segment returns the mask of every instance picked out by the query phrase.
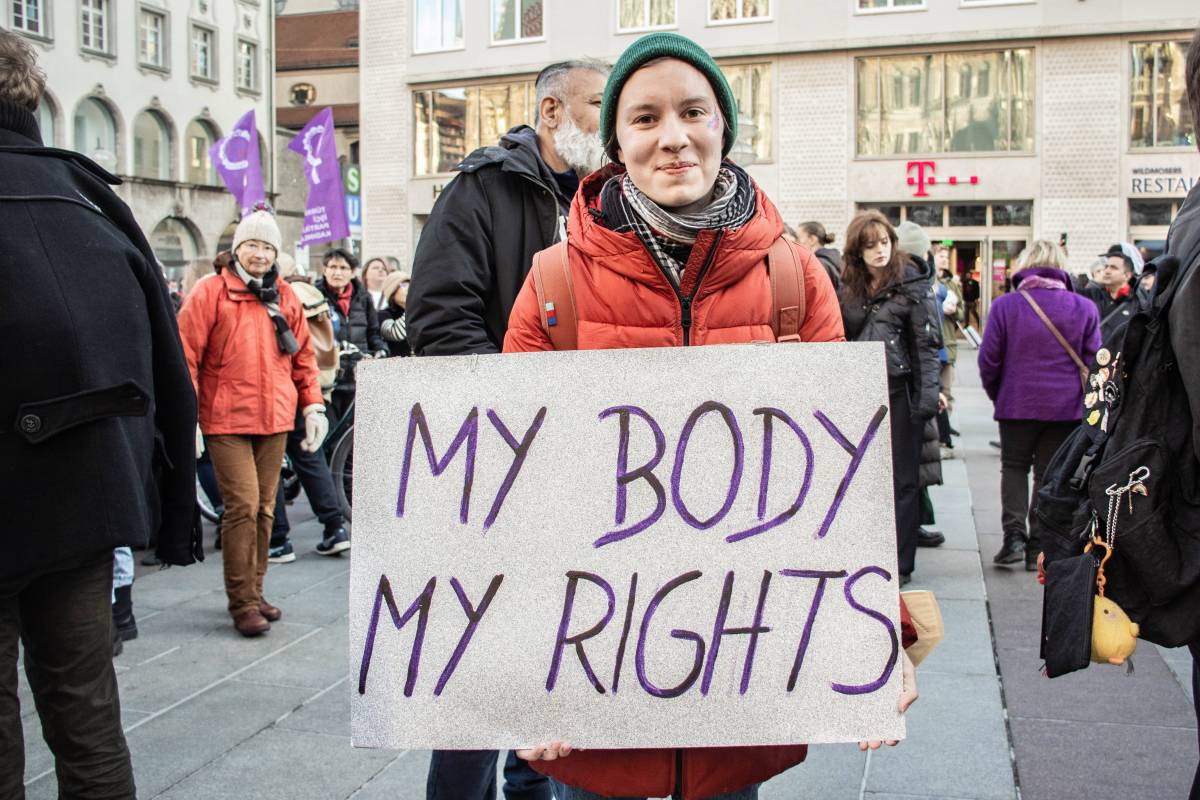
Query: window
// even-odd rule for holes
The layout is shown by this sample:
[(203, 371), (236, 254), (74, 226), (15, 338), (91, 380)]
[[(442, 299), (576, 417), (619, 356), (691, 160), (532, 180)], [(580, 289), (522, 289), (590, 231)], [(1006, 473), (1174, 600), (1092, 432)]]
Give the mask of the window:
[(237, 45), (237, 77), (236, 82), (238, 88), (249, 91), (257, 91), (259, 87), (258, 46), (252, 42), (239, 38)]
[(676, 27), (677, 0), (617, 0), (618, 24), (618, 32), (640, 31)]
[(944, 227), (944, 216), (945, 206), (938, 204), (912, 204), (907, 207), (907, 220), (915, 223), (924, 228), (933, 227)]
[(80, 0), (80, 42), (83, 49), (94, 52), (106, 54), (110, 54), (110, 13), (109, 0)]
[(1181, 200), (1163, 199), (1165, 200), (1130, 200), (1129, 205), (1131, 226), (1169, 226), (1177, 214)]
[(210, 149), (218, 138), (215, 131), (210, 124), (198, 119), (189, 123), (185, 133), (186, 143), (187, 173), (186, 180), (190, 183), (202, 185), (217, 185), (217, 175), (210, 156)]
[(925, 0), (857, 0), (857, 11), (861, 13), (916, 10), (924, 10), (926, 6)]
[(167, 27), (165, 14), (146, 9), (140, 11), (139, 28), (139, 61), (144, 65), (160, 69), (165, 69), (167, 65), (166, 44)]
[(177, 218), (166, 217), (150, 233), (149, 242), (156, 256), (163, 266), (166, 278), (170, 280), (182, 280), (187, 267), (198, 259), (200, 250), (195, 237), (184, 222)]
[(882, 156), (966, 152), (1028, 152), (1033, 150), (1034, 112), (1033, 50), (1018, 49), (1014, 50), (856, 58), (857, 108), (857, 151), (859, 156)]
[(292, 104), (296, 106), (306, 106), (314, 103), (317, 95), (316, 88), (310, 83), (298, 83), (291, 86), (289, 90), (289, 97)]
[(987, 225), (987, 205), (979, 204), (972, 204), (968, 205), (949, 205), (949, 225), (957, 227), (966, 226), (982, 227)]
[(507, 42), (515, 42), (527, 39), (538, 39), (543, 37), (543, 0), (491, 0), (492, 8), (492, 43)]
[(771, 88), (771, 64), (726, 65), (721, 67), (730, 85), (738, 106), (738, 139), (733, 148), (737, 150), (744, 145), (754, 154), (753, 162), (763, 162), (772, 160), (772, 145), (773, 139), (772, 116), (773, 96)]
[(1013, 226), (1028, 227), (1032, 225), (1032, 202), (1020, 202), (1016, 203), (992, 204), (992, 226)]
[(903, 220), (911, 221), (925, 228), (938, 229), (948, 227), (994, 227), (1027, 228), (1031, 227), (1033, 205), (1031, 201), (996, 202), (990, 205), (979, 203), (947, 205), (939, 203), (912, 203), (904, 206), (886, 204), (858, 203), (858, 210), (874, 209), (880, 211), (896, 226)]
[(443, 88), (414, 92), (414, 174), (418, 176), (448, 173), (470, 152), (478, 147), (493, 144), (514, 125), (533, 122), (535, 94), (532, 80), (518, 83)]
[(162, 116), (155, 111), (147, 110), (138, 115), (134, 127), (134, 163), (133, 174), (140, 177), (162, 180), (170, 180), (170, 136), (167, 124)]
[(215, 38), (214, 32), (210, 29), (198, 26), (193, 26), (191, 32), (191, 75), (202, 80), (213, 81), (217, 79), (216, 69)]
[(117, 166), (117, 132), (115, 120), (109, 108), (97, 98), (85, 98), (78, 106), (74, 116), (74, 149), (92, 159), (107, 169), (114, 170)]
[(742, 22), (760, 20), (766, 20), (770, 18), (770, 0), (709, 0), (709, 23), (723, 23)]
[(44, 0), (11, 0), (12, 14), (12, 29), (18, 31), (37, 36), (46, 36), (48, 32), (44, 14)]
[(1136, 43), (1132, 45), (1131, 116), (1130, 128), (1131, 146), (1135, 148), (1152, 147), (1195, 147), (1196, 133), (1187, 100), (1184, 70), (1188, 41), (1168, 42)]
[(415, 31), (414, 52), (432, 52), (464, 47), (463, 24), (463, 0), (415, 0)]

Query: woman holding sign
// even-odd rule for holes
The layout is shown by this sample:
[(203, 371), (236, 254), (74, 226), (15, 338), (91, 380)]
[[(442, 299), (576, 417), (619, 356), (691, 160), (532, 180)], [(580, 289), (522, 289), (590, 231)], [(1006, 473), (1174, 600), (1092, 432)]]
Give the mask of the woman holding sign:
[[(637, 40), (620, 58), (608, 79), (601, 112), (600, 135), (612, 164), (583, 181), (571, 207), (567, 242), (538, 255), (510, 318), (504, 352), (722, 344), (786, 339), (816, 342), (844, 340), (840, 311), (832, 285), (820, 263), (804, 247), (780, 241), (784, 226), (778, 212), (745, 171), (725, 159), (736, 138), (736, 102), (725, 78), (710, 56), (689, 39), (672, 33), (654, 33)], [(560, 782), (559, 800), (669, 795), (678, 789), (684, 798), (755, 799), (758, 784), (804, 760), (806, 746), (577, 751), (558, 741), (517, 753)], [(771, 270), (791, 268), (799, 287), (794, 302), (775, 308)], [(549, 269), (565, 269), (569, 278), (557, 301), (550, 300)], [(916, 697), (912, 665), (905, 656), (903, 711)], [(916, 639), (906, 624), (904, 644)], [(804, 309), (788, 321), (786, 310)]]

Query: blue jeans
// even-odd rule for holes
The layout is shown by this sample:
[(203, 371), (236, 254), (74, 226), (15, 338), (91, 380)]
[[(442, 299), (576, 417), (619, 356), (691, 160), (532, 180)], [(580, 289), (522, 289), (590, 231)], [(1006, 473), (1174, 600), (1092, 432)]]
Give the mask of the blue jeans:
[[(646, 798), (606, 798), (602, 795), (596, 794), (581, 788), (566, 785), (552, 779), (551, 783), (554, 789), (556, 800), (646, 800)], [(719, 795), (708, 798), (708, 800), (757, 800), (759, 784), (754, 784), (732, 792)]]
[[(432, 754), (427, 781), (426, 800), (497, 800), (495, 775), (498, 751), (486, 750), (435, 750)], [(553, 800), (549, 779), (534, 770), (510, 751), (505, 762), (504, 773), (504, 795), (507, 800)]]
[[(327, 532), (336, 529), (345, 523), (341, 506), (336, 497), (330, 468), (321, 450), (311, 454), (300, 447), (305, 437), (304, 419), (298, 413), (294, 429), (287, 434), (286, 452), (315, 514)], [(280, 546), (287, 542), (290, 526), (286, 513), (286, 503), (282, 481), (278, 485), (274, 520), (270, 544), (271, 548)]]

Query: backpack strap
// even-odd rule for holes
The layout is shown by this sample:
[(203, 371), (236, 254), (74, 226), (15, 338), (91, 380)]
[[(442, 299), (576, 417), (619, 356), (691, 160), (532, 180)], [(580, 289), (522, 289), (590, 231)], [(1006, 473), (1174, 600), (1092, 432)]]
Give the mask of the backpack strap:
[(576, 306), (570, 267), (567, 242), (563, 240), (533, 255), (532, 271), (539, 307), (542, 326), (550, 340), (553, 350), (577, 350), (578, 335)]
[(780, 236), (770, 247), (767, 257), (767, 267), (771, 284), (772, 310), (771, 325), (778, 342), (800, 342), (799, 332), (805, 316), (804, 274), (798, 256), (788, 240)]
[(1080, 356), (1065, 338), (1028, 291), (1023, 289), (1018, 290), (1044, 325), (1054, 337), (1074, 362), (1079, 372), (1082, 385), (1086, 388), (1089, 375), (1089, 369)]

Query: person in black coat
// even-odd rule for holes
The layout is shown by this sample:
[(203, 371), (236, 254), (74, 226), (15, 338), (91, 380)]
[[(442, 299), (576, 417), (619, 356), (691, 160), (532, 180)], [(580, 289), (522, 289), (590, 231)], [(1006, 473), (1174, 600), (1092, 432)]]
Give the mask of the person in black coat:
[(1106, 343), (1128, 322), (1136, 308), (1136, 288), (1138, 283), (1133, 258), (1118, 244), (1113, 244), (1102, 257), (1106, 260), (1097, 270), (1091, 283), (1081, 292), (1096, 304), (1101, 319), (1101, 340)]
[(323, 277), (316, 280), (315, 285), (325, 295), (333, 319), (335, 336), (340, 345), (352, 344), (362, 355), (344, 356), (330, 401), (330, 407), (335, 420), (344, 415), (354, 397), (356, 386), (354, 366), (361, 357), (385, 357), (388, 353), (388, 344), (381, 336), (377, 313), (368, 291), (355, 275), (358, 265), (354, 255), (340, 248), (333, 248), (325, 256), (323, 262)]
[[(525, 281), (534, 254), (565, 238), (567, 214), (581, 178), (602, 166), (604, 150), (597, 134), (608, 66), (594, 61), (569, 61), (546, 66), (535, 80), (537, 117), (536, 130), (521, 124), (504, 135), (497, 146), (479, 148), (456, 167), (458, 174), (443, 188), (424, 227), (415, 254), (405, 316), (408, 343), (417, 356), (500, 353), (513, 304)], [(427, 785), (428, 800), (451, 797), (495, 798), (496, 751), (433, 751)], [(510, 751), (505, 768), (504, 794), (511, 800), (551, 800), (549, 782)]]
[(43, 147), (35, 115), (45, 83), (32, 49), (17, 35), (0, 30), (0, 194), (0, 337), (5, 378), (0, 383), (0, 546), (5, 556), (0, 560), (0, 797), (22, 796), (24, 759), (17, 681), (18, 636), (24, 643), (25, 663), (46, 739), (54, 753), (61, 797), (133, 797), (136, 789), (123, 733), (112, 657), (111, 598), (114, 547), (143, 547), (155, 539), (157, 556), (168, 565), (188, 565), (202, 557), (195, 497), (196, 402), (166, 284), (155, 256), (127, 206), (108, 187), (120, 181), (80, 154)]
[(882, 214), (874, 210), (860, 212), (852, 221), (846, 233), (842, 285), (838, 293), (847, 341), (882, 341), (888, 378), (899, 570), (902, 584), (907, 583), (913, 570), (920, 523), (919, 472), (923, 433), (927, 421), (937, 414), (939, 405), (941, 332), (934, 296), (931, 291), (932, 270), (920, 256), (909, 256), (896, 247), (896, 231)]

